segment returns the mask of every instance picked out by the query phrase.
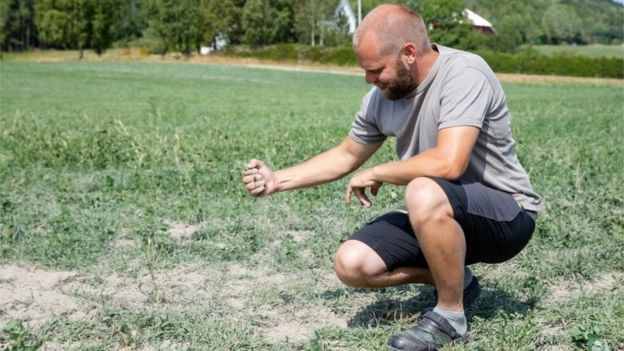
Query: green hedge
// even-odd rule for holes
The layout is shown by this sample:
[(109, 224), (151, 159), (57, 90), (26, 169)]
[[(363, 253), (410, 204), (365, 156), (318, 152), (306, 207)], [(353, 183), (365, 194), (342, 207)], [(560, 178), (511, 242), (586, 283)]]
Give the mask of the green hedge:
[(564, 53), (553, 55), (544, 55), (532, 50), (526, 50), (515, 54), (503, 53), (491, 51), (481, 51), (475, 52), (485, 59), (495, 72), (506, 73), (518, 73), (552, 75), (587, 77), (624, 78), (624, 59), (603, 57), (599, 58), (594, 58)]
[(351, 46), (328, 47), (299, 45), (300, 44), (282, 44), (258, 48), (238, 47), (229, 48), (222, 53), (227, 56), (240, 57), (250, 57), (267, 60), (294, 62), (316, 62), (326, 64), (332, 64), (344, 66), (351, 66), (356, 64), (356, 60)]
[[(624, 60), (617, 58), (593, 58), (565, 53), (553, 55), (543, 55), (534, 50), (525, 50), (514, 54), (497, 52), (485, 50), (475, 52), (485, 59), (495, 72), (502, 73), (516, 73), (550, 75), (589, 77), (624, 78)], [(283, 44), (253, 49), (245, 47), (234, 47), (226, 50), (222, 53), (227, 56), (242, 57), (247, 57), (284, 62), (314, 62), (344, 66), (355, 65), (356, 59), (350, 46), (332, 47), (309, 46), (294, 44)]]

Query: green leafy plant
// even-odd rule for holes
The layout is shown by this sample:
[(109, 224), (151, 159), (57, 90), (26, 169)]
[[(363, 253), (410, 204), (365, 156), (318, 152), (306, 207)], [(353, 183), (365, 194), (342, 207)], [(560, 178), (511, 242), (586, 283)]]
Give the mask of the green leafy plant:
[(587, 350), (594, 351), (606, 351), (610, 350), (607, 343), (603, 339), (604, 329), (598, 324), (593, 322), (586, 325), (579, 325), (574, 328), (571, 333), (571, 337), (573, 342)]
[(8, 335), (9, 343), (7, 351), (35, 351), (40, 346), (42, 342), (32, 334), (25, 328), (21, 322), (15, 321), (11, 321), (4, 327), (2, 331)]

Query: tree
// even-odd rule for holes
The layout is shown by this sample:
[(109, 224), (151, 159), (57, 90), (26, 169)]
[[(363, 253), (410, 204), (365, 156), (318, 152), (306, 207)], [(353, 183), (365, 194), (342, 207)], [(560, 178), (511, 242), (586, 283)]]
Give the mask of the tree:
[(298, 42), (302, 43), (309, 42), (313, 47), (316, 43), (316, 38), (319, 18), (316, 10), (315, 1), (311, 0), (299, 0), (295, 2), (295, 7), (294, 28), (298, 38)]
[(507, 17), (503, 20), (495, 22), (494, 27), (496, 31), (495, 35), (490, 35), (484, 38), (484, 43), (487, 48), (497, 51), (513, 53), (523, 44), (527, 42), (530, 34), (526, 31), (531, 25), (527, 23), (528, 19), (520, 14)]
[(421, 15), (429, 28), (429, 36), (431, 41), (437, 43), (447, 46), (451, 46), (460, 49), (470, 50), (475, 49), (480, 45), (481, 40), (474, 30), (470, 22), (463, 14), (464, 7), (461, 0), (432, 0), (425, 2), (408, 1), (407, 5), (418, 11)]
[(321, 45), (337, 46), (340, 45), (352, 45), (352, 37), (349, 33), (350, 29), (349, 20), (347, 16), (344, 13), (340, 12), (334, 15), (333, 21), (326, 21), (323, 23), (327, 23), (330, 25), (321, 27)]
[(83, 59), (83, 50), (86, 44), (88, 37), (87, 29), (88, 25), (87, 14), (87, 0), (38, 0), (35, 6), (36, 17), (35, 15), (37, 27), (39, 31), (40, 39), (47, 44), (63, 48), (78, 48), (80, 52), (78, 58)]
[(544, 12), (542, 20), (542, 25), (544, 29), (544, 33), (551, 43), (559, 44), (561, 42), (579, 42), (583, 36), (581, 31), (582, 23), (575, 10), (571, 6), (565, 5), (552, 5)]
[(92, 0), (89, 5), (91, 9), (90, 28), (88, 43), (91, 48), (100, 56), (106, 49), (110, 48), (116, 36), (117, 29), (119, 24), (118, 20), (121, 6), (120, 0)]
[(234, 9), (232, 26), (229, 30), (228, 39), (229, 44), (242, 44), (244, 35), (244, 30), (242, 20), (242, 15), (246, 0), (232, 0), (234, 4)]
[[(366, 14), (379, 5), (384, 4), (390, 4), (400, 2), (405, 3), (405, 1), (383, 0), (361, 0), (362, 10), (362, 16), (363, 18)], [(357, 6), (358, 0), (349, 0), (350, 4), (355, 13), (355, 14), (357, 18)]]
[(234, 0), (202, 0), (201, 5), (201, 18), (202, 40), (206, 44), (212, 45), (215, 50), (218, 39), (223, 39), (230, 41), (237, 31), (240, 21), (240, 17), (242, 13), (242, 8), (236, 6)]
[(50, 45), (63, 48), (77, 48), (79, 52), (79, 58), (82, 59), (84, 55), (84, 48), (93, 47), (98, 55), (111, 46), (115, 35), (115, 21), (118, 17), (120, 5), (120, 0), (38, 0), (35, 6), (35, 18), (41, 41)]
[(328, 0), (296, 0), (294, 3), (294, 29), (297, 36), (297, 41), (301, 43), (308, 43), (313, 46), (316, 44), (319, 37), (324, 29), (324, 24), (329, 22), (332, 18), (337, 2)]
[(117, 21), (117, 32), (116, 39), (125, 43), (141, 37), (146, 25), (142, 10), (144, 6), (144, 0), (126, 0), (124, 5), (120, 6), (119, 11), (119, 15)]
[(290, 0), (247, 0), (243, 9), (242, 20), (244, 32), (244, 41), (248, 44), (255, 46), (290, 42), (294, 40), (293, 25), (293, 2)]
[[(10, 0), (0, 0), (0, 44), (4, 49), (5, 42), (8, 36), (7, 31), (9, 24), (9, 18)], [(1, 50), (0, 53), (1, 55)]]
[(198, 49), (202, 39), (201, 26), (201, 21), (200, 0), (150, 0), (146, 2), (145, 13), (148, 25), (147, 35), (154, 38), (156, 42), (153, 48), (163, 54), (171, 50), (177, 50), (186, 55), (190, 54), (194, 48)]
[[(530, 43), (535, 44), (556, 43), (560, 42), (558, 31), (556, 23), (561, 21), (575, 23), (577, 30), (572, 36), (567, 39), (562, 39), (578, 43), (584, 42), (595, 43), (621, 44), (624, 39), (624, 19), (622, 15), (624, 8), (621, 4), (608, 0), (567, 0), (563, 1), (543, 0), (509, 1), (491, 0), (464, 0), (465, 6), (491, 20), (498, 32), (501, 26), (510, 26), (509, 30), (513, 30), (513, 25), (517, 25), (516, 29), (524, 39), (523, 44)], [(563, 10), (564, 14), (556, 6), (567, 7), (574, 10), (574, 14), (567, 10)], [(522, 17), (524, 21), (518, 21), (513, 17)], [(569, 22), (565, 11), (570, 15)], [(576, 22), (579, 17), (582, 23)], [(501, 41), (507, 39), (501, 36)]]
[(2, 48), (11, 50), (18, 49), (29, 49), (33, 44), (37, 45), (37, 35), (34, 20), (34, 0), (0, 0), (0, 44)]

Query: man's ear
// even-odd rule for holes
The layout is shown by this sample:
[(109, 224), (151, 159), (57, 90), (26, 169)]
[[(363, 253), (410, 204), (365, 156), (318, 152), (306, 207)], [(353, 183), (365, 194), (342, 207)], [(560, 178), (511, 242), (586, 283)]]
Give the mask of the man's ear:
[(411, 65), (412, 64), (416, 61), (418, 55), (418, 51), (415, 45), (411, 43), (406, 43), (405, 45), (404, 43), (402, 50), (402, 54), (407, 64)]

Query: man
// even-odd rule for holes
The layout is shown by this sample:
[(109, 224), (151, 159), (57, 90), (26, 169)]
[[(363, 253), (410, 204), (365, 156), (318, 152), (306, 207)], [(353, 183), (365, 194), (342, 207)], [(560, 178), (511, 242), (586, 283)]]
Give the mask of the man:
[(365, 208), (372, 205), (366, 189), (375, 196), (383, 183), (405, 185), (405, 209), (385, 214), (369, 223), (342, 244), (335, 256), (335, 272), (345, 284), (357, 287), (384, 287), (410, 283), (430, 284), (436, 287), (437, 306), (425, 313), (417, 326), (390, 337), (388, 350), (429, 350), (467, 338), (467, 326), (464, 310), (480, 293), (479, 281), (466, 266), (475, 262), (496, 263), (506, 261), (517, 254), (529, 241), (535, 226), (536, 214), (543, 206), (541, 197), (532, 190), (528, 177), (516, 157), (504, 93), (494, 74), (484, 61), (475, 55), (429, 43), (423, 20), (418, 13), (401, 5), (381, 5), (368, 14), (355, 33), (353, 43), (359, 65), (364, 69), (366, 82), (375, 85), (364, 98), (349, 135), (337, 146), (299, 165), (273, 172), (260, 160), (251, 160), (243, 174), (243, 181), (251, 196), (266, 196), (277, 192), (312, 186), (336, 180), (355, 170), (377, 151), (387, 136), (396, 136), (396, 150), (400, 159), (354, 173), (346, 189), (346, 202), (354, 195)]

